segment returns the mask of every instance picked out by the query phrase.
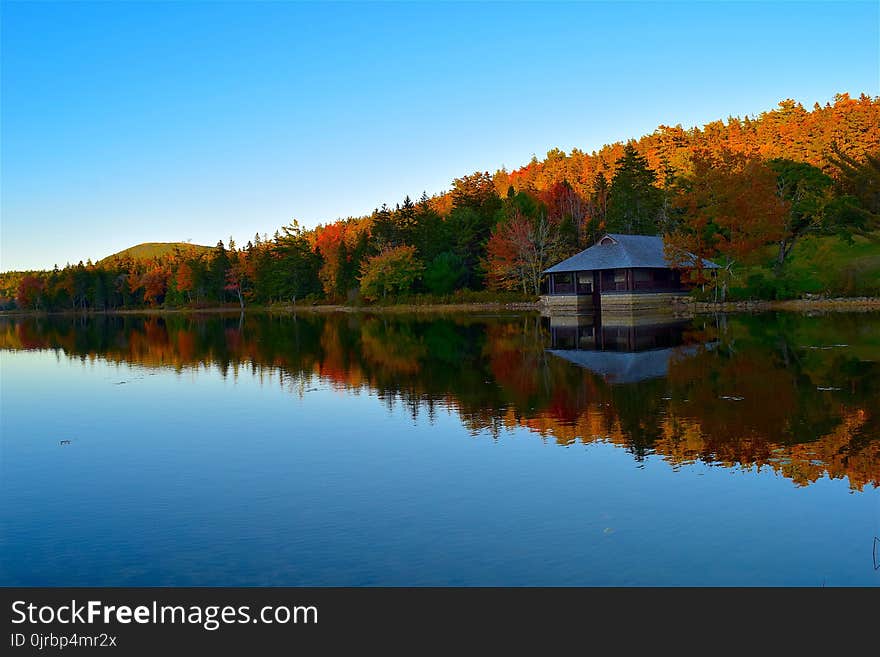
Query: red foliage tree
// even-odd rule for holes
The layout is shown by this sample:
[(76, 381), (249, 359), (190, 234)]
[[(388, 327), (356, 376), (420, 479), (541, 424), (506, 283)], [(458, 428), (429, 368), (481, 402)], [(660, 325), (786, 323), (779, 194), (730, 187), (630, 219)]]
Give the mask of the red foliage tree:
[(42, 306), (43, 296), (45, 289), (45, 283), (41, 278), (31, 275), (25, 275), (20, 281), (16, 293), (15, 300), (19, 308), (26, 309), (38, 309)]

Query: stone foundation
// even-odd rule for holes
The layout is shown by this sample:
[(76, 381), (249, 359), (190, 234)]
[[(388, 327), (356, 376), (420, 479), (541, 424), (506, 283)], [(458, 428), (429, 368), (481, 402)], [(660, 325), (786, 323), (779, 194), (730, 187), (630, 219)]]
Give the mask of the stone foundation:
[(663, 310), (672, 313), (673, 304), (681, 295), (674, 293), (619, 293), (615, 294), (601, 294), (601, 308), (603, 313), (626, 313)]
[(679, 295), (672, 293), (643, 293), (639, 294), (625, 293), (601, 295), (601, 321), (604, 326), (627, 326), (631, 327), (642, 326), (661, 325), (673, 321), (676, 317), (674, 306), (674, 301)]
[[(672, 317), (688, 317), (693, 315), (693, 305), (680, 293), (668, 292), (656, 293), (618, 293), (601, 295), (601, 320), (602, 324), (636, 326), (645, 324), (662, 323)], [(552, 316), (579, 315), (591, 315), (596, 312), (592, 296), (560, 295), (543, 295), (540, 306), (543, 313)]]
[(593, 299), (591, 295), (543, 295), (541, 299), (542, 310), (552, 315), (565, 314), (577, 314), (590, 313), (594, 310), (593, 303)]

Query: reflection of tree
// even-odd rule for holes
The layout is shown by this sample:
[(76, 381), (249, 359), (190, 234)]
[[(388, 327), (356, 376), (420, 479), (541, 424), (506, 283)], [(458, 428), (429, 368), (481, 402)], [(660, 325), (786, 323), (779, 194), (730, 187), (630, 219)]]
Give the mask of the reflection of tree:
[(411, 376), (419, 372), (426, 354), (426, 348), (418, 335), (414, 334), (411, 324), (387, 321), (387, 319), (374, 317), (364, 322), (361, 332), (361, 353), (365, 361), (369, 361), (374, 368), (381, 371), (382, 377)]
[(72, 358), (177, 369), (214, 367), (224, 376), (248, 369), (261, 378), (277, 377), (295, 391), (304, 391), (317, 378), (341, 389), (370, 389), (390, 406), (401, 404), (415, 417), (424, 411), (431, 419), (438, 405), (455, 411), (468, 431), (499, 436), (503, 429), (524, 428), (560, 444), (607, 442), (625, 448), (638, 459), (653, 452), (674, 465), (701, 461), (731, 467), (768, 467), (802, 486), (824, 477), (847, 478), (854, 489), (880, 485), (880, 415), (876, 407), (880, 382), (880, 342), (862, 321), (845, 316), (821, 319), (786, 315), (744, 316), (697, 324), (684, 335), (693, 345), (670, 361), (667, 376), (613, 386), (596, 374), (547, 353), (548, 329), (537, 315), (483, 318), (464, 316), (423, 318), (392, 315), (309, 315), (296, 317), (250, 314), (242, 316), (123, 316), (12, 318), (0, 320), (0, 349), (60, 349)]
[(735, 351), (722, 345), (716, 349), (699, 351), (695, 356), (675, 360), (670, 363), (668, 382), (673, 392), (668, 415), (675, 417), (698, 418), (704, 432), (723, 442), (749, 440), (755, 436), (780, 437), (785, 436), (797, 405), (795, 372), (781, 366), (771, 350), (760, 347), (747, 351)]
[(521, 407), (527, 407), (534, 404), (544, 388), (542, 379), (546, 358), (540, 327), (533, 317), (525, 317), (519, 322), (511, 322), (487, 325), (485, 351), (493, 379), (503, 387), (514, 403)]

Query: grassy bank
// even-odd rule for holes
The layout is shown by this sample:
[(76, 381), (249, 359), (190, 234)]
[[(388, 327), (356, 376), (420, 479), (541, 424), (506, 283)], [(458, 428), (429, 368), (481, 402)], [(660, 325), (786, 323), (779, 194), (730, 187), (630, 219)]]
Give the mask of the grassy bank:
[(775, 301), (800, 299), (818, 296), (826, 298), (859, 298), (880, 296), (880, 231), (866, 236), (855, 236), (851, 242), (836, 236), (809, 237), (796, 244), (790, 259), (778, 273), (773, 267), (775, 247), (768, 247), (763, 250), (761, 264), (735, 269), (728, 295), (730, 301)]

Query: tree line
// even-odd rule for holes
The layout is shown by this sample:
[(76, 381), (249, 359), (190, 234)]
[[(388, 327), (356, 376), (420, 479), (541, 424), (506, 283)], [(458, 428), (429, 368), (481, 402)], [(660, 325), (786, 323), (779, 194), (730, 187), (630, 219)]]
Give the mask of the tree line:
[(736, 267), (768, 259), (781, 274), (796, 245), (809, 235), (869, 235), (880, 226), (880, 98), (839, 96), (831, 103), (808, 110), (790, 100), (755, 118), (731, 118), (689, 130), (664, 126), (638, 140), (608, 145), (589, 155), (576, 149), (568, 154), (555, 149), (515, 171), (478, 172), (455, 179), (449, 192), (376, 208), (370, 215), (336, 221), (306, 231), (294, 221), (271, 237), (259, 235), (240, 248), (232, 239), (209, 250), (184, 246), (150, 259), (120, 258), (38, 272), (10, 272), (0, 276), (0, 293), (7, 307), (49, 310), (109, 310), (121, 308), (294, 303), (304, 300), (330, 302), (392, 302), (418, 293), (446, 298), (462, 290), (501, 290), (533, 299), (541, 290), (543, 269), (591, 245), (604, 232), (664, 235), (671, 257), (686, 251), (716, 261), (722, 268), (711, 280), (698, 270), (691, 273), (693, 283), (712, 283), (723, 299)]

